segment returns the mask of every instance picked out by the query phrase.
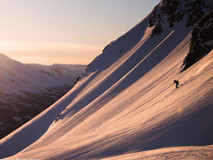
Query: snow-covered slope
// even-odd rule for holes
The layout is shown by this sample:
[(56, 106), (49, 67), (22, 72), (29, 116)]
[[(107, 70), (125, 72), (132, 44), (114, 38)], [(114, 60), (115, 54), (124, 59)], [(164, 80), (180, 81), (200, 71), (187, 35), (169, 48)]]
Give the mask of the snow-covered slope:
[(1, 78), (0, 89), (1, 93), (11, 94), (12, 93), (18, 93), (26, 91), (37, 92), (48, 87), (58, 86), (62, 84), (61, 83), (55, 79), (52, 78), (46, 74), (42, 73), (36, 69), (34, 69), (31, 67), (14, 60), (11, 59), (6, 56), (1, 54), (0, 57), (0, 69), (1, 67), (0, 74)]
[(86, 67), (85, 65), (74, 65), (58, 64), (48, 65), (48, 66), (36, 64), (28, 64), (32, 67), (37, 69), (50, 76), (55, 78), (56, 79), (60, 80), (60, 82), (68, 83), (70, 85), (71, 83), (73, 86), (76, 81), (76, 77), (77, 79), (84, 71)]
[[(58, 65), (46, 66), (38, 65), (23, 64), (17, 61), (13, 60), (6, 56), (0, 53), (0, 139), (2, 138), (14, 130), (45, 109), (50, 105), (56, 101), (72, 88), (77, 77), (84, 73), (86, 66), (74, 65)], [(38, 70), (37, 66), (40, 68)]]
[[(18, 158), (61, 159), (99, 159), (103, 158), (112, 159), (203, 159), (213, 159), (213, 116), (212, 100), (213, 94), (213, 50), (208, 54), (196, 63), (183, 72), (180, 72), (183, 61), (189, 50), (193, 25), (186, 27), (188, 17), (186, 16), (172, 27), (166, 22), (162, 23), (163, 33), (153, 36), (153, 30), (155, 26), (149, 27), (151, 13), (132, 29), (109, 45), (100, 56), (93, 61), (79, 82), (62, 98), (39, 115), (0, 141), (0, 149), (1, 157)], [(176, 79), (180, 81), (180, 87), (176, 89), (172, 82)], [(191, 1), (181, 1), (187, 3)], [(159, 4), (163, 4), (164, 0)]]
[(45, 90), (47, 88), (56, 87), (64, 85), (73, 85), (76, 79), (76, 77), (80, 76), (83, 72), (86, 66), (82, 65), (63, 65), (55, 64), (51, 66), (47, 66), (35, 64), (23, 64), (17, 61), (13, 60), (6, 56), (2, 54), (0, 54), (0, 75), (1, 79), (0, 88), (1, 93), (5, 93), (9, 94), (14, 93), (26, 92), (30, 90), (30, 92), (41, 92)]

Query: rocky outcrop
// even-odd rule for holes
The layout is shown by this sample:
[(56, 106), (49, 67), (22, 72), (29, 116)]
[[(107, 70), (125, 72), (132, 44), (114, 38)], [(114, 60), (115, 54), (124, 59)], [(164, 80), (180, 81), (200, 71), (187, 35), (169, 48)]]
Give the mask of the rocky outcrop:
[(185, 58), (183, 63), (184, 67), (183, 70), (187, 69), (189, 67), (207, 54), (212, 50), (213, 46), (213, 12), (209, 12), (202, 18), (201, 19), (194, 28), (192, 32), (192, 36), (190, 46), (189, 52)]
[(151, 16), (149, 20), (149, 27), (154, 27), (152, 33), (152, 37), (155, 35), (161, 34), (164, 30), (163, 25), (167, 23), (169, 27), (174, 27), (175, 24), (178, 23), (186, 16), (186, 27), (192, 26), (193, 25), (197, 23), (200, 19), (206, 12), (209, 6), (208, 6), (204, 0), (162, 0), (154, 9)]

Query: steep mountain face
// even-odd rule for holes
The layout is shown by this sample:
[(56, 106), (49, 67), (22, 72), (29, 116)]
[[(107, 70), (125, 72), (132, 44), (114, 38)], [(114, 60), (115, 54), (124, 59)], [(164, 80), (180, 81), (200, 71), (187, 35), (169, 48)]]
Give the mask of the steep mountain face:
[[(213, 94), (213, 50), (208, 54), (186, 70), (181, 72), (182, 63), (189, 51), (191, 42), (191, 33), (196, 22), (189, 20), (190, 15), (194, 18), (195, 10), (201, 6), (200, 1), (188, 0), (178, 2), (177, 12), (188, 4), (195, 4), (199, 2), (199, 6), (195, 5), (191, 11), (186, 13), (180, 20), (173, 22), (174, 26), (169, 27), (168, 15), (163, 12), (171, 12), (169, 7), (176, 7), (176, 1), (167, 1), (163, 0), (151, 13), (127, 33), (111, 43), (104, 49), (102, 54), (95, 59), (89, 66), (86, 73), (81, 77), (79, 82), (63, 97), (39, 115), (0, 141), (0, 153), (2, 158), (26, 158), (49, 159), (169, 159), (213, 159), (213, 116), (212, 100)], [(152, 17), (157, 11), (164, 14), (157, 22)], [(205, 1), (205, 6), (201, 7), (203, 12), (207, 12), (209, 9), (210, 1)], [(153, 34), (159, 23), (163, 31), (158, 34)], [(177, 90), (173, 85), (174, 79), (179, 80), (180, 85)], [(153, 19), (153, 25), (150, 26), (150, 18)], [(193, 26), (187, 27), (188, 20)], [(162, 12), (160, 8), (166, 8)]]
[(168, 24), (170, 28), (171, 27), (175, 27), (173, 26), (183, 20), (184, 16), (186, 19), (185, 25), (188, 27), (193, 25), (197, 23), (210, 7), (208, 1), (202, 0), (162, 0), (160, 4), (155, 7), (151, 16), (149, 20), (149, 27), (153, 27), (154, 25), (154, 28), (152, 32), (152, 36), (160, 34), (165, 30), (165, 25)]
[(185, 58), (183, 64), (183, 71), (189, 67), (205, 55), (210, 52), (212, 48), (212, 44), (211, 40), (213, 39), (212, 30), (212, 24), (213, 26), (212, 17), (212, 9), (213, 3), (208, 0), (162, 0), (160, 4), (155, 7), (153, 11), (149, 20), (149, 27), (153, 27), (152, 33), (152, 37), (161, 34), (168, 27), (173, 28), (175, 24), (179, 23), (181, 21), (185, 18), (185, 24), (187, 28), (196, 24), (195, 28), (193, 29), (190, 47), (188, 55)]
[(61, 65), (46, 66), (38, 65), (27, 65), (13, 60), (6, 56), (2, 54), (0, 56), (0, 121), (0, 139), (16, 129), (45, 109), (61, 97), (68, 91), (71, 89), (74, 84), (76, 78), (84, 72), (85, 66)]

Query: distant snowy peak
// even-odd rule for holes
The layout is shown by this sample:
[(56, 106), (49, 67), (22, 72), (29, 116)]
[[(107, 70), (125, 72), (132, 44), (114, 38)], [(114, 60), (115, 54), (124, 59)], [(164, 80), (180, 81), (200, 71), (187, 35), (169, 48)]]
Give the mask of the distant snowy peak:
[(14, 66), (15, 67), (17, 65), (23, 65), (21, 63), (17, 61), (12, 59), (5, 55), (0, 53), (0, 66), (1, 68), (5, 68), (10, 66), (10, 67)]
[(7, 60), (10, 59), (11, 60), (9, 57), (4, 54), (0, 53), (0, 61), (7, 59)]
[(164, 27), (165, 24), (168, 24), (169, 27), (175, 27), (173, 26), (183, 20), (184, 16), (186, 18), (186, 22), (185, 23), (186, 27), (192, 26), (193, 25), (197, 23), (204, 15), (204, 14), (212, 8), (212, 2), (208, 0), (162, 0), (154, 9), (151, 16), (149, 20), (149, 27), (154, 27), (154, 28), (152, 32), (152, 36), (160, 34), (165, 30)]
[(0, 61), (7, 59), (8, 60), (10, 58), (5, 55), (0, 53)]
[[(27, 64), (33, 68), (37, 69), (46, 74), (52, 77), (66, 81), (67, 81), (74, 84), (75, 80), (76, 82), (76, 77), (79, 77), (85, 71), (86, 65), (78, 65), (60, 64), (47, 65), (33, 64)], [(71, 75), (72, 72), (72, 77)]]
[(28, 92), (28, 91), (37, 93), (42, 92), (47, 88), (51, 88), (58, 87), (66, 85), (71, 86), (73, 86), (76, 79), (79, 76), (84, 72), (85, 66), (77, 65), (55, 65), (49, 66), (24, 64), (14, 60), (6, 56), (7, 55), (0, 54), (0, 92), (5, 94), (9, 94), (14, 93), (19, 94), (23, 92)]
[(8, 134), (18, 127), (22, 125), (48, 107), (60, 98), (71, 89), (74, 85), (76, 80), (84, 71), (86, 66), (82, 65), (70, 65), (58, 64), (47, 66), (36, 64), (31, 65), (21, 63), (10, 58), (3, 54), (0, 54), (0, 139)]

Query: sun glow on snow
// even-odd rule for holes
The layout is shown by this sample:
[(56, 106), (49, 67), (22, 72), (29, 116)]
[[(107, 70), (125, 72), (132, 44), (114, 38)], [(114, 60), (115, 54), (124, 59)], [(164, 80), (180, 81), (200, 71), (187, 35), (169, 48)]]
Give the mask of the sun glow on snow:
[(183, 112), (183, 108), (181, 107), (179, 107), (178, 110), (178, 114), (181, 114)]

